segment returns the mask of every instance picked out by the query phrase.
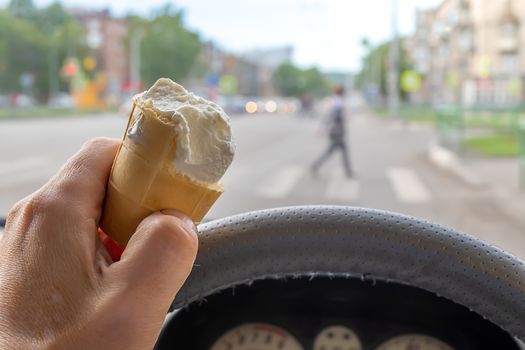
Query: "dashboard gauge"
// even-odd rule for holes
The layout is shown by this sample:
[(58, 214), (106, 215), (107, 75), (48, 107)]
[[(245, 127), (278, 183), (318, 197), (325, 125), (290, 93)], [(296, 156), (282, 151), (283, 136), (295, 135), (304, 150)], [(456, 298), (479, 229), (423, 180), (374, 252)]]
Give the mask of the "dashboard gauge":
[(430, 336), (419, 334), (406, 334), (408, 335), (403, 335), (392, 338), (379, 346), (376, 350), (454, 350), (449, 345), (440, 340)]
[(304, 350), (298, 341), (291, 334), (280, 328), (272, 325), (260, 323), (249, 323), (234, 328), (222, 335), (213, 345), (209, 350)]
[(313, 350), (361, 350), (362, 348), (361, 343), (357, 335), (350, 329), (346, 327), (337, 325), (335, 326), (331, 326), (324, 329), (319, 333), (315, 339)]

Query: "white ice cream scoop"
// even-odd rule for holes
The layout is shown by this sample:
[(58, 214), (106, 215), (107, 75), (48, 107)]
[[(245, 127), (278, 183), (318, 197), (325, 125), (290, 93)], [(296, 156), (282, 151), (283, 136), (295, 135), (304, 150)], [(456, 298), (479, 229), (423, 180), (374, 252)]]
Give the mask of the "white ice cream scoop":
[(126, 244), (140, 222), (152, 212), (165, 209), (176, 209), (191, 217), (195, 223), (199, 223), (222, 192), (223, 188), (219, 181), (233, 160), (234, 149), (229, 118), (218, 105), (188, 92), (180, 85), (168, 79), (163, 78), (158, 80), (149, 90), (135, 96), (133, 100), (134, 104), (123, 140), (114, 162), (109, 181), (100, 226), (105, 233), (122, 245)]

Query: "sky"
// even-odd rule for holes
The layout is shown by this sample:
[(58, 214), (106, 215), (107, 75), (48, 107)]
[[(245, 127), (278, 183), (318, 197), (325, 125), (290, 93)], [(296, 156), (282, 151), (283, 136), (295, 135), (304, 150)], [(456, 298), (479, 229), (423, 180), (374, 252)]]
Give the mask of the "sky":
[[(378, 43), (389, 38), (392, 32), (391, 17), (391, 8), (392, 0), (176, 0), (171, 2), (176, 7), (185, 8), (186, 23), (190, 28), (199, 32), (202, 38), (215, 41), (227, 51), (241, 52), (256, 48), (269, 48), (279, 46), (290, 45), (294, 47), (293, 61), (303, 67), (316, 66), (326, 71), (354, 71), (358, 69), (364, 52), (360, 42), (365, 36), (373, 43)], [(63, 5), (99, 9), (109, 8), (114, 15), (121, 16), (131, 12), (147, 16), (155, 9), (167, 4), (168, 0), (62, 0)], [(412, 33), (414, 26), (416, 9), (436, 6), (443, 0), (398, 0), (398, 27), (401, 34)], [(33, 0), (39, 6), (50, 4), (50, 0)], [(9, 0), (0, 0), (0, 6), (4, 6)]]

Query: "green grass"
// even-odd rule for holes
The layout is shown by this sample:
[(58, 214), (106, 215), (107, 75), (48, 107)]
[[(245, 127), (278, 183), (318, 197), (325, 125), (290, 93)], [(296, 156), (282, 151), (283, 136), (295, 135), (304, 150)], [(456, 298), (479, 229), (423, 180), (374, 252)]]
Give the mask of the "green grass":
[(0, 108), (0, 120), (5, 119), (33, 118), (43, 118), (58, 117), (75, 116), (79, 116), (87, 114), (98, 113), (103, 112), (103, 110), (97, 109), (81, 109), (63, 108), (40, 106), (41, 107), (21, 108)]
[[(479, 128), (496, 129), (507, 129), (511, 130), (516, 129), (518, 124), (525, 119), (525, 110), (499, 111), (484, 111), (472, 110), (463, 112), (458, 109), (438, 109), (428, 106), (401, 105), (400, 110), (400, 117), (407, 121), (414, 122), (435, 123), (451, 127)], [(389, 113), (388, 108), (382, 107), (375, 107), (374, 110), (380, 117), (388, 117)]]
[[(407, 121), (413, 122), (434, 123), (437, 118), (437, 113), (435, 109), (429, 107), (423, 106), (401, 106), (399, 110), (400, 118)], [(382, 107), (375, 107), (374, 110), (380, 117), (386, 118), (389, 116), (389, 112), (388, 108)]]
[(404, 106), (400, 108), (400, 114), (401, 118), (408, 121), (428, 123), (435, 123), (437, 119), (437, 113), (436, 109), (424, 106)]
[(519, 152), (518, 140), (516, 136), (512, 134), (496, 134), (486, 136), (472, 137), (465, 140), (464, 143), (467, 149), (486, 156), (498, 157), (513, 156), (517, 156)]
[(464, 123), (465, 127), (478, 128), (506, 129), (515, 129), (520, 121), (523, 120), (523, 115), (515, 113), (466, 113), (464, 117)]

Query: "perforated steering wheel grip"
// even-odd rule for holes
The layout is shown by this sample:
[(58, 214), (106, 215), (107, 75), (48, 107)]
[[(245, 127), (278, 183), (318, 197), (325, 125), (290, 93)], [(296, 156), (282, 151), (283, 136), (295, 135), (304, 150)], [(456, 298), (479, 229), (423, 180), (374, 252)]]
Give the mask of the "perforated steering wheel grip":
[(525, 265), (523, 261), (497, 248), (468, 235), (444, 227), (403, 215), (382, 211), (336, 206), (304, 206), (272, 209), (247, 213), (210, 222), (200, 226), (199, 252), (195, 266), (187, 282), (173, 303), (172, 308), (179, 308), (223, 289), (260, 279), (310, 275), (338, 275), (390, 281), (409, 285), (429, 291), (465, 306), (496, 324), (521, 340), (525, 339)]

